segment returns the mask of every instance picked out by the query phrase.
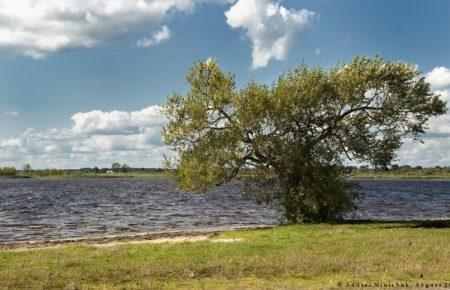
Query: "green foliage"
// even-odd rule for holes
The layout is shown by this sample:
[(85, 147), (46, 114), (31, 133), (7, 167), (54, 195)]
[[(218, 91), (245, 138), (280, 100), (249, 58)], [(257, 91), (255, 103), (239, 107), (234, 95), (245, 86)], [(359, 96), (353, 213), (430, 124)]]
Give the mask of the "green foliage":
[(29, 176), (32, 172), (32, 168), (30, 164), (28, 163), (26, 164), (24, 164), (23, 167), (23, 171), (24, 175)]
[(320, 67), (311, 68), (304, 64), (299, 65), (296, 69), (280, 76), (271, 86), (261, 85), (252, 82), (240, 90), (236, 90), (233, 74), (222, 72), (215, 60), (196, 63), (186, 77), (192, 88), (185, 96), (175, 93), (170, 97), (163, 110), (169, 121), (163, 132), (164, 141), (177, 153), (177, 157), (167, 161), (174, 177), (181, 187), (188, 190), (204, 190), (231, 180), (244, 170), (250, 170), (253, 174), (246, 175), (253, 192), (260, 200), (279, 203), (283, 208), (286, 218), (291, 221), (322, 221), (338, 219), (353, 209), (353, 199), (357, 196), (353, 186), (341, 179), (344, 161), (348, 159), (371, 164), (377, 168), (387, 168), (394, 158), (404, 136), (419, 140), (429, 118), (445, 113), (445, 103), (439, 99), (439, 95), (431, 93), (430, 88), (416, 67), (402, 62), (386, 62), (381, 58), (357, 57), (347, 65), (338, 65), (328, 71)]
[(123, 164), (121, 168), (122, 172), (126, 174), (128, 174), (128, 173), (130, 170), (130, 166), (126, 164)]
[(115, 163), (112, 164), (111, 168), (113, 172), (118, 173), (120, 172), (121, 168), (121, 167), (120, 163), (115, 162)]
[(442, 167), (438, 166), (426, 168), (423, 168), (420, 166), (413, 167), (409, 165), (404, 165), (400, 166), (394, 163), (389, 169), (385, 170), (381, 170), (374, 168), (362, 167), (358, 168), (354, 167), (351, 168), (347, 167), (347, 171), (346, 173), (353, 177), (358, 178), (394, 178), (417, 179), (450, 179), (450, 167)]
[(28, 174), (24, 171), (23, 171), (17, 175), (24, 177), (39, 178), (114, 178), (118, 177), (141, 178), (167, 178), (167, 175), (162, 168), (134, 168), (128, 167), (125, 163), (125, 169), (122, 165), (116, 174), (111, 175), (106, 172), (110, 171), (110, 168), (100, 168), (96, 167), (92, 168), (70, 169), (36, 169), (29, 173)]
[(17, 174), (17, 170), (13, 167), (5, 167), (1, 168), (0, 166), (0, 176), (11, 177), (15, 177)]
[(67, 176), (67, 172), (65, 170), (52, 168), (46, 168), (48, 169), (34, 170), (32, 172), (28, 172), (28, 174), (24, 169), (24, 174), (25, 176), (34, 177), (48, 178), (49, 177), (63, 177)]

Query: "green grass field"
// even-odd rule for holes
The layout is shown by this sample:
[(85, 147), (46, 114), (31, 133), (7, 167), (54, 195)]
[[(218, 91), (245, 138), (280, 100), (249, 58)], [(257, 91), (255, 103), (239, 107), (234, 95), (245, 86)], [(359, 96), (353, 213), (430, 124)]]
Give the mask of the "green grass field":
[(47, 174), (49, 175), (41, 174), (42, 175), (37, 174), (33, 174), (29, 176), (23, 176), (21, 177), (32, 178), (57, 179), (74, 178), (142, 178), (146, 179), (146, 178), (150, 179), (157, 178), (169, 178), (168, 174), (163, 172), (141, 173), (127, 173), (129, 174), (121, 173), (114, 173), (110, 174), (106, 173), (97, 173), (99, 174), (91, 173), (84, 173), (79, 172), (75, 173)]
[[(331, 225), (326, 224), (281, 226), (267, 229), (222, 232), (206, 241), (175, 244), (128, 244), (98, 247), (87, 244), (70, 244), (52, 248), (0, 252), (0, 289), (64, 289), (161, 289), (297, 289), (301, 287), (311, 289), (338, 288), (339, 283), (380, 283), (441, 283), (450, 282), (450, 222), (443, 222), (437, 226), (423, 225), (412, 223), (370, 223)], [(243, 239), (232, 243), (214, 243), (210, 240), (227, 238)]]
[(382, 178), (389, 179), (450, 179), (450, 172), (442, 170), (441, 171), (431, 172), (422, 171), (400, 172), (357, 172), (350, 175), (351, 178), (374, 179), (384, 179)]

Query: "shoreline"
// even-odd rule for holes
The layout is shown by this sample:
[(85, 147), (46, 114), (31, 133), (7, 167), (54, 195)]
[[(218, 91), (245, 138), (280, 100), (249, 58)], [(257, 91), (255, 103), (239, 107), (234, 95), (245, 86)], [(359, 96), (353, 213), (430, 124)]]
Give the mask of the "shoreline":
[[(135, 175), (111, 176), (101, 175), (99, 176), (0, 176), (0, 179), (170, 179), (170, 177), (166, 175), (156, 176)], [(446, 180), (450, 180), (450, 176), (382, 176), (384, 175), (372, 176), (369, 175), (365, 176), (347, 176), (343, 179), (365, 180), (369, 179), (390, 180)]]
[(73, 244), (81, 244), (97, 246), (104, 246), (120, 244), (137, 243), (162, 243), (175, 241), (176, 242), (184, 242), (209, 239), (223, 232), (229, 232), (241, 230), (246, 230), (269, 229), (277, 226), (263, 225), (256, 225), (252, 226), (241, 226), (213, 229), (158, 231), (131, 233), (107, 235), (98, 235), (78, 237), (72, 237), (56, 239), (32, 239), (20, 241), (8, 242), (0, 242), (0, 252), (23, 251), (38, 249), (46, 249)]
[[(277, 225), (262, 225), (242, 226), (188, 230), (168, 230), (117, 234), (84, 236), (53, 239), (33, 239), (9, 242), (0, 242), (0, 252), (25, 251), (39, 249), (48, 249), (75, 244), (80, 244), (99, 247), (104, 246), (110, 246), (122, 244), (153, 243), (177, 243), (188, 242), (207, 241), (223, 233), (227, 233), (244, 230), (252, 231), (250, 230), (272, 229), (287, 226), (291, 226), (296, 224), (281, 224)], [(395, 225), (399, 224), (406, 225), (413, 228), (450, 228), (450, 217), (446, 217), (448, 218), (423, 220), (349, 220), (333, 223), (321, 223), (317, 224), (309, 223), (300, 223), (296, 225), (309, 226), (319, 225), (340, 226), (365, 225), (373, 225), (384, 224)]]

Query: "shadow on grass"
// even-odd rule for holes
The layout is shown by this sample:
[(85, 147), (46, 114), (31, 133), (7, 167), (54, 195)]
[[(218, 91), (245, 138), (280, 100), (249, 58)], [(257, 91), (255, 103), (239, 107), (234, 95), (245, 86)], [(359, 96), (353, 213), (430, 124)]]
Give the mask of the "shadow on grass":
[(348, 220), (335, 223), (336, 224), (355, 224), (353, 225), (362, 224), (360, 225), (367, 224), (371, 224), (375, 225), (377, 224), (384, 225), (380, 228), (450, 228), (450, 219), (446, 220), (417, 220), (413, 221), (407, 220), (402, 221), (402, 220), (391, 221), (375, 220)]
[[(318, 225), (322, 224), (333, 225), (373, 225), (380, 229), (410, 228), (430, 228), (428, 229), (450, 228), (450, 218), (445, 220), (393, 220), (345, 220), (332, 222), (318, 223), (298, 223), (298, 225)], [(273, 226), (266, 227), (262, 227), (245, 229), (247, 231), (253, 231), (267, 230), (275, 227)], [(280, 223), (277, 227), (283, 227), (288, 226), (295, 225), (295, 223)]]

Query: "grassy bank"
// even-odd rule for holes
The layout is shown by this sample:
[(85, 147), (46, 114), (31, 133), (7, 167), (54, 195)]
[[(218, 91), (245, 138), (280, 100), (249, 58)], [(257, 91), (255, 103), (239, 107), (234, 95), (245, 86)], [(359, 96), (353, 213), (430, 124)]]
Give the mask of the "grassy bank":
[(427, 173), (423, 172), (406, 172), (408, 173), (402, 172), (358, 172), (350, 175), (351, 178), (372, 179), (450, 179), (450, 172), (446, 172), (442, 171), (443, 172), (431, 172)]
[[(411, 223), (357, 224), (329, 225), (293, 225), (266, 229), (223, 232), (207, 241), (175, 244), (128, 244), (97, 247), (85, 244), (72, 244), (55, 248), (39, 249), (11, 252), (0, 252), (0, 288), (56, 288), (73, 287), (95, 289), (137, 289), (160, 288), (185, 289), (250, 289), (296, 289), (300, 287), (315, 288), (336, 287), (340, 283), (355, 282), (382, 283), (408, 282), (413, 283), (450, 282), (450, 223), (443, 223), (440, 228)], [(232, 243), (211, 243), (212, 239), (243, 239)]]
[(85, 173), (78, 172), (74, 173), (70, 173), (48, 174), (41, 174), (19, 175), (15, 176), (15, 178), (35, 178), (54, 179), (77, 178), (145, 178), (169, 178), (169, 174), (162, 172), (140, 173), (127, 173), (129, 174), (121, 173), (97, 173), (99, 174), (91, 173)]
[[(145, 179), (160, 178), (170, 178), (169, 174), (164, 172), (160, 173), (134, 173), (126, 174), (122, 173), (114, 174), (63, 174), (46, 175), (12, 176), (0, 176), (0, 178), (40, 178), (53, 179), (76, 178), (141, 178)], [(429, 175), (421, 174), (403, 174), (376, 172), (371, 172), (367, 173), (359, 173), (346, 175), (347, 178), (362, 179), (450, 179), (450, 174), (427, 174)]]
[[(47, 178), (51, 179), (64, 178), (169, 178), (170, 174), (167, 172), (149, 172), (143, 173), (139, 172), (125, 173), (96, 173), (74, 172), (68, 172), (62, 171), (57, 173), (40, 172), (27, 175), (22, 174), (12, 175), (0, 175), (0, 177), (11, 178)], [(366, 172), (362, 171), (358, 171), (345, 175), (349, 178), (364, 179), (450, 179), (450, 173), (445, 170), (430, 171), (424, 170), (422, 171), (401, 172), (397, 171), (388, 171), (384, 172), (380, 171), (370, 171)]]
[[(406, 166), (393, 166), (392, 170), (383, 171), (365, 168), (351, 169), (349, 175), (354, 178), (381, 178), (404, 179), (450, 179), (450, 167), (434, 167), (426, 168)], [(350, 168), (345, 168), (348, 170)]]

